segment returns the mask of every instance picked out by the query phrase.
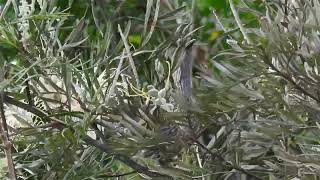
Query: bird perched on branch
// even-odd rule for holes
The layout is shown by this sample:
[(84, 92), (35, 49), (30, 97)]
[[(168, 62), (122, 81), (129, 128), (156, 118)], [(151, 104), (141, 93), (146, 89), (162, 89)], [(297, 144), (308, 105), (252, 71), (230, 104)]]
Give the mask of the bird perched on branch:
[(172, 75), (174, 82), (173, 88), (178, 96), (180, 97), (185, 105), (180, 105), (176, 102), (177, 109), (176, 111), (184, 114), (185, 120), (180, 123), (177, 123), (172, 120), (163, 125), (159, 129), (159, 133), (163, 138), (164, 140), (169, 142), (168, 144), (159, 146), (158, 150), (160, 158), (159, 162), (163, 164), (167, 163), (172, 161), (186, 143), (190, 142), (190, 137), (194, 137), (197, 122), (191, 117), (191, 112), (184, 107), (188, 106), (192, 104), (192, 83), (193, 51), (193, 41), (188, 40), (188, 38), (183, 40), (186, 42), (180, 42), (180, 44), (187, 44), (181, 47), (180, 56), (175, 59), (177, 62), (175, 70)]

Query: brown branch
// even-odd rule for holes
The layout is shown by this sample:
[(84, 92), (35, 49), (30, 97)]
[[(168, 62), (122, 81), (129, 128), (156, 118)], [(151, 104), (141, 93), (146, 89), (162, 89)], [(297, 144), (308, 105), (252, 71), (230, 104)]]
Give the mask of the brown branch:
[(4, 94), (3, 97), (4, 102), (11, 104), (27, 111), (44, 119), (53, 122), (57, 122), (63, 125), (68, 125), (65, 122), (55, 118), (56, 117), (49, 117), (49, 116), (46, 112), (34, 107), (30, 105), (19, 101), (9, 96)]
[(7, 124), (5, 116), (4, 105), (3, 91), (1, 92), (0, 93), (0, 122), (1, 120), (0, 127), (0, 136), (4, 147), (5, 157), (6, 155), (8, 169), (9, 175), (9, 179), (16, 180), (16, 172), (13, 159), (12, 156), (11, 147), (12, 149), (12, 144), (10, 140), (8, 135), (8, 131)]
[(290, 77), (286, 74), (283, 73), (277, 69), (274, 65), (270, 63), (269, 66), (281, 76), (286, 80), (288, 81), (295, 86), (295, 88), (304, 94), (308, 96), (312, 99), (316, 101), (318, 103), (320, 103), (320, 99), (319, 99), (315, 96), (309, 92), (304, 89), (304, 88), (300, 86)]
[(100, 178), (105, 177), (110, 177), (108, 178), (113, 177), (118, 177), (116, 178), (126, 176), (137, 173), (137, 171), (132, 171), (130, 172), (129, 172), (121, 174), (113, 175), (109, 175), (105, 174), (97, 176)]

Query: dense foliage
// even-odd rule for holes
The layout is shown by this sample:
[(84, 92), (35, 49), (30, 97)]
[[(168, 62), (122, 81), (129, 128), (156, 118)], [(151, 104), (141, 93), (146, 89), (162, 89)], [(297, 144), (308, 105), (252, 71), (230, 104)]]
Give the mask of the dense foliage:
[[(240, 179), (318, 179), (320, 172), (320, 132), (319, 51), (320, 47), (319, 24), (320, 1), (316, 0), (217, 0), (135, 0), (98, 0), (94, 1), (78, 0), (28, 0), (12, 1), (1, 1), (0, 32), (0, 114), (1, 120), (0, 135), (3, 146), (0, 176), (21, 179)], [(187, 62), (193, 60), (192, 73)], [(192, 80), (192, 90), (188, 87)]]

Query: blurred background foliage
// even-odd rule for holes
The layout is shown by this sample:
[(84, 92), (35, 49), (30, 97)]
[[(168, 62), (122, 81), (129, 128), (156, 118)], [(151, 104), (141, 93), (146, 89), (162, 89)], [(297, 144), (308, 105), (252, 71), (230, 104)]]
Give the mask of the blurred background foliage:
[[(319, 69), (319, 20), (320, 4), (318, 0), (124, 0), (28, 0), (10, 1), (0, 0), (1, 9), (0, 30), (0, 85), (6, 120), (9, 126), (9, 136), (13, 144), (13, 158), (18, 179), (313, 179), (319, 179), (320, 170), (319, 155), (319, 120), (320, 116)], [(173, 75), (188, 50), (189, 44), (193, 44), (192, 55), (194, 62), (192, 71), (193, 101), (190, 105), (177, 91)], [(185, 127), (190, 118), (197, 124), (197, 128)], [(1, 168), (6, 169), (5, 154), (1, 152)], [(0, 171), (0, 175), (7, 176), (6, 171)], [(166, 129), (170, 132), (168, 137)]]

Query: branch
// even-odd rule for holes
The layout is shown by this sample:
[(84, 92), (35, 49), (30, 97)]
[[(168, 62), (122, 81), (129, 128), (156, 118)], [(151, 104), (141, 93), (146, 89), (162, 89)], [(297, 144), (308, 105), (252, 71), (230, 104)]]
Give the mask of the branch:
[(0, 92), (0, 121), (1, 119), (0, 128), (0, 136), (4, 147), (5, 157), (6, 155), (8, 169), (9, 175), (9, 179), (16, 180), (16, 173), (11, 151), (12, 145), (8, 136), (8, 131), (7, 124), (5, 116), (4, 107), (4, 100), (3, 96), (4, 96), (3, 92), (4, 91)]
[[(133, 160), (128, 157), (124, 155), (118, 154), (114, 154), (114, 157), (118, 160), (122, 162), (130, 167), (139, 173), (140, 173), (144, 174), (153, 178), (160, 178), (164, 180), (169, 179), (169, 180), (173, 179), (173, 178), (167, 175), (161, 174), (157, 172), (153, 171), (152, 171), (148, 168), (139, 164)], [(114, 153), (104, 144), (102, 144), (97, 141), (86, 135), (83, 139), (87, 144), (92, 146), (96, 147), (104, 152), (109, 154)]]
[(263, 50), (263, 56), (264, 56), (263, 60), (266, 64), (270, 66), (272, 70), (276, 71), (276, 73), (277, 73), (286, 80), (290, 82), (295, 88), (307, 96), (308, 96), (312, 99), (316, 101), (318, 103), (320, 103), (320, 99), (315, 96), (306, 90), (298, 84), (288, 75), (282, 72), (273, 65), (275, 64), (272, 64), (269, 60), (269, 58), (265, 52)]
[[(138, 172), (144, 174), (153, 178), (160, 178), (165, 180), (168, 179), (173, 179), (173, 178), (167, 175), (161, 174), (157, 172), (152, 171), (148, 168), (139, 164), (133, 160), (128, 157), (124, 155), (118, 154), (114, 155), (116, 159), (122, 162)], [(54, 122), (60, 122), (62, 126), (66, 126), (68, 125), (64, 122), (53, 117), (49, 117), (47, 113), (46, 112), (33, 107), (29, 105), (14, 99), (13, 98), (6, 95), (4, 95), (4, 102), (11, 104), (23, 109), (40, 117), (48, 120)], [(86, 135), (82, 140), (85, 142), (89, 145), (96, 147), (106, 153), (110, 154), (114, 154), (105, 144), (102, 144)]]
[(229, 0), (230, 7), (237, 24), (240, 29), (240, 30), (243, 35), (245, 40), (246, 40), (248, 44), (252, 44), (252, 42), (248, 35), (247, 34), (244, 27), (243, 26), (238, 14), (234, 4), (233, 0)]
[(132, 172), (122, 173), (124, 174), (113, 175), (109, 175), (105, 174), (97, 176), (100, 178), (105, 177), (110, 177), (108, 178), (113, 177), (117, 177), (117, 178), (129, 175), (137, 173), (137, 171), (130, 171)]
[(3, 97), (4, 102), (14, 105), (29, 112), (42, 118), (49, 121), (56, 122), (61, 123), (59, 124), (68, 125), (65, 122), (60, 120), (53, 117), (49, 117), (47, 113), (46, 112), (34, 107), (30, 105), (19, 101), (9, 96), (4, 94)]

